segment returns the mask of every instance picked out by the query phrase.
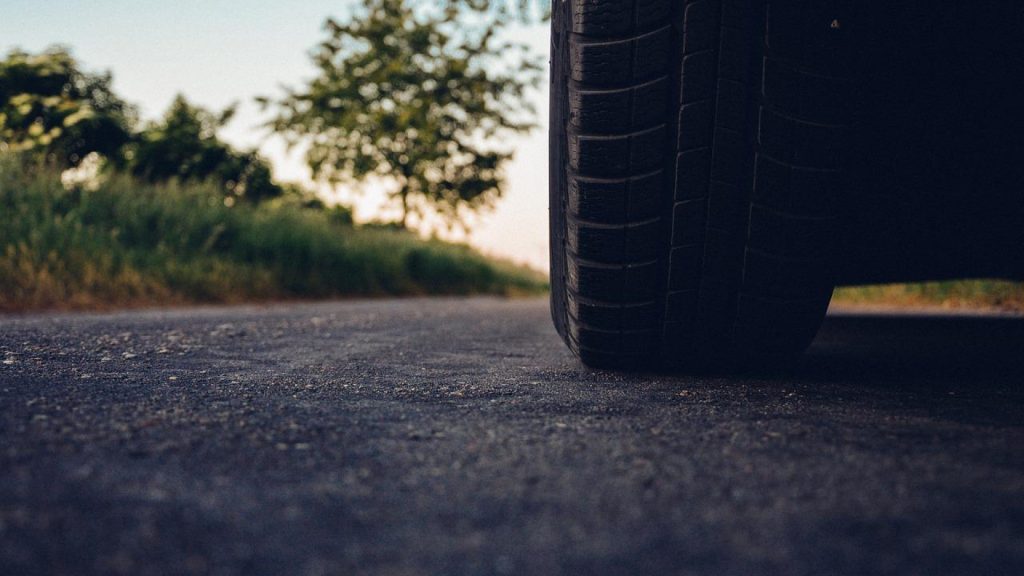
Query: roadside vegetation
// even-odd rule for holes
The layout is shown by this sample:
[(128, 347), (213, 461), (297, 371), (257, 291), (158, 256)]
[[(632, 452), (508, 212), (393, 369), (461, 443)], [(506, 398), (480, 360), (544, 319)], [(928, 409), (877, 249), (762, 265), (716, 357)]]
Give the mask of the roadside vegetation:
[(987, 308), (1012, 311), (1024, 312), (1024, 283), (994, 280), (964, 280), (920, 283), (839, 288), (834, 294), (833, 303), (846, 306), (907, 308), (920, 307), (939, 307), (949, 309), (972, 309)]
[[(469, 228), (464, 219), (495, 204), (506, 187), (504, 169), (513, 152), (501, 146), (504, 137), (533, 129), (533, 111), (526, 103), (526, 90), (537, 83), (538, 67), (517, 43), (498, 40), (503, 27), (534, 12), (527, 1), (481, 0), (422, 3), (417, 0), (366, 0), (346, 18), (325, 20), (325, 39), (310, 53), (319, 73), (308, 85), (286, 89), (276, 97), (259, 99), (267, 112), (266, 134), (309, 149), (305, 159), (317, 190), (275, 180), (271, 164), (255, 149), (237, 149), (219, 137), (237, 109), (206, 110), (179, 94), (161, 118), (142, 120), (135, 105), (115, 92), (111, 73), (87, 71), (67, 47), (56, 45), (37, 54), (14, 49), (0, 60), (0, 311), (97, 308), (200, 302), (237, 302), (268, 299), (430, 294), (530, 294), (547, 290), (543, 274), (486, 257), (467, 246), (423, 238), (438, 229), (425, 226), (431, 214), (450, 228)], [(316, 193), (343, 185), (357, 191), (368, 178), (391, 184), (390, 199), (402, 209), (400, 221), (357, 226), (348, 207), (326, 205)]]
[(94, 189), (62, 184), (59, 172), (30, 170), (8, 158), (0, 160), (0, 310), (75, 309), (205, 302), (235, 302), (272, 299), (396, 295), (482, 294), (513, 295), (540, 293), (547, 289), (542, 274), (485, 257), (467, 246), (422, 239), (414, 233), (391, 226), (354, 226), (347, 210), (305, 206), (302, 198), (287, 195), (257, 204), (241, 203), (229, 207), (218, 183), (146, 183), (125, 175), (111, 176)]

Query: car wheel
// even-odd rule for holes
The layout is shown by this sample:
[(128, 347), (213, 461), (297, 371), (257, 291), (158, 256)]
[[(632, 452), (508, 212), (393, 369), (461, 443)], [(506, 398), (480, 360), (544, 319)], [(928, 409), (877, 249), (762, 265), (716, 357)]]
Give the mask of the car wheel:
[(584, 363), (597, 366), (647, 366), (664, 363), (686, 366), (761, 366), (794, 358), (809, 344), (824, 317), (833, 287), (834, 199), (840, 182), (850, 83), (844, 76), (846, 10), (839, 2), (730, 0), (570, 0), (555, 3), (553, 11), (550, 148), (550, 211), (552, 312), (558, 332)]

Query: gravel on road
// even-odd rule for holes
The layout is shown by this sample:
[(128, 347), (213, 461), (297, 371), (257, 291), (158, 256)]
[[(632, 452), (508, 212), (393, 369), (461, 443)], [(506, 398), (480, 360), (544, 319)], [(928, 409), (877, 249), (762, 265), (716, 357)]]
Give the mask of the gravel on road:
[(473, 298), (389, 300), (0, 317), (0, 574), (377, 574), (381, 575), (956, 574), (1024, 574), (1024, 318), (993, 315), (832, 315), (797, 373), (767, 378), (632, 374), (587, 370), (574, 360), (552, 330), (546, 301)]

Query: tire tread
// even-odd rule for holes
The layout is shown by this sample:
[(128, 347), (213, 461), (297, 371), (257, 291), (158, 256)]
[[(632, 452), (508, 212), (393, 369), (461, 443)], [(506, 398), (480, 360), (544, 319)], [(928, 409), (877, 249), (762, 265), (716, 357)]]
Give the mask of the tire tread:
[(564, 164), (552, 166), (552, 256), (553, 310), (562, 335), (586, 364), (605, 366), (661, 361), (691, 365), (791, 355), (802, 350), (816, 331), (831, 294), (832, 198), (841, 167), (844, 135), (848, 128), (843, 97), (850, 83), (829, 71), (827, 58), (806, 59), (806, 14), (769, 0), (571, 0), (555, 11), (554, 36), (565, 62), (554, 63), (552, 140), (564, 153)]

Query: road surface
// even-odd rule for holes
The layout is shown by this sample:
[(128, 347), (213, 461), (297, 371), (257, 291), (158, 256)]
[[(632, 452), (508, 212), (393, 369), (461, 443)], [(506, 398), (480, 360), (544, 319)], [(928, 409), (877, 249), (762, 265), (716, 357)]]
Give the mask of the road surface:
[(1024, 574), (1024, 319), (1007, 317), (831, 316), (798, 374), (777, 379), (695, 377), (589, 371), (574, 361), (552, 330), (545, 301), (451, 299), (351, 302), (0, 318), (0, 574), (377, 574), (381, 575), (958, 574)]

